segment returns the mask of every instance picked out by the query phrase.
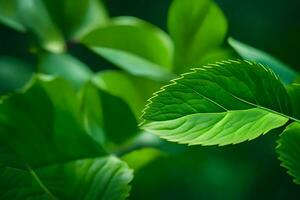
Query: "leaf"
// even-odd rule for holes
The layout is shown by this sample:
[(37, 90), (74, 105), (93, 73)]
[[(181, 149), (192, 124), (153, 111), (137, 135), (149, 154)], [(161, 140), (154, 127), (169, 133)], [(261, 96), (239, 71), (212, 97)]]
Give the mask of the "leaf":
[(32, 75), (33, 71), (33, 67), (32, 67), (28, 64), (18, 59), (12, 57), (2, 56), (0, 58), (0, 93), (4, 93), (14, 91), (19, 89), (23, 87), (30, 79)]
[[(130, 106), (131, 110), (135, 113), (136, 118), (140, 117), (143, 108), (147, 100), (151, 95), (155, 91), (148, 92), (144, 90), (146, 90), (143, 86), (148, 81), (141, 78), (139, 79), (120, 71), (110, 70), (106, 71), (102, 71), (98, 73), (94, 76), (92, 80), (95, 85), (102, 90), (110, 94), (120, 98), (126, 102)], [(153, 88), (158, 89), (154, 85)]]
[(239, 143), (244, 141), (253, 139), (275, 128), (282, 126), (291, 118), (291, 107), (288, 95), (278, 78), (270, 69), (266, 68), (262, 65), (247, 61), (241, 61), (229, 60), (196, 68), (189, 72), (184, 74), (179, 78), (172, 81), (169, 85), (165, 86), (151, 98), (145, 110), (143, 117), (146, 120), (142, 128), (149, 132), (154, 133), (167, 140), (192, 145), (198, 144), (207, 145), (222, 145)]
[(299, 158), (300, 150), (300, 124), (299, 122), (295, 122), (291, 124), (284, 130), (278, 141), (277, 152), (279, 155), (279, 159), (281, 162), (281, 166), (285, 167), (288, 171), (288, 175), (289, 174), (294, 178), (294, 182), (298, 184), (300, 184), (300, 156)]
[(141, 75), (145, 74), (147, 76), (154, 76), (158, 72), (165, 74), (171, 70), (173, 49), (172, 42), (164, 32), (152, 25), (144, 21), (131, 17), (120, 17), (113, 19), (109, 25), (102, 27), (92, 32), (81, 40), (94, 51), (115, 64), (121, 68), (133, 73)]
[(293, 109), (293, 116), (296, 118), (300, 119), (300, 107), (299, 103), (300, 97), (300, 84), (294, 83), (295, 84), (288, 85), (286, 88), (291, 100), (292, 105)]
[(152, 162), (159, 157), (163, 156), (164, 154), (164, 153), (156, 149), (152, 148), (142, 148), (144, 149), (139, 149), (131, 152), (122, 156), (122, 160), (126, 162), (130, 167), (136, 171), (140, 169), (148, 164)]
[(79, 105), (74, 91), (66, 82), (60, 79), (47, 76), (36, 75), (24, 92), (11, 95), (2, 99), (0, 105), (0, 163), (7, 167), (17, 168), (21, 170), (29, 167), (33, 169), (48, 165), (61, 163), (79, 159), (88, 158), (106, 155), (101, 146), (90, 137), (85, 130), (80, 120)]
[(121, 144), (125, 142), (134, 136), (138, 133), (137, 122), (135, 117), (128, 104), (120, 98), (109, 93), (97, 87), (93, 83), (89, 83), (84, 86), (81, 92), (81, 107), (84, 114), (84, 120), (88, 128), (90, 134), (97, 140), (104, 137), (104, 133), (108, 141), (112, 142), (116, 144)]
[(50, 53), (42, 56), (39, 65), (40, 72), (52, 75), (55, 75), (60, 76), (69, 81), (72, 85), (78, 89), (79, 88), (90, 79), (93, 73), (89, 68), (89, 67), (74, 57), (70, 55), (66, 54), (50, 54)]
[(102, 48), (96, 47), (92, 49), (94, 50), (93, 51), (99, 54), (114, 64), (130, 74), (136, 76), (148, 78), (153, 80), (162, 82), (167, 81), (175, 77), (176, 76), (168, 72), (159, 66), (133, 54), (118, 50), (106, 48)]
[(81, 122), (78, 103), (76, 98), (76, 94), (68, 84), (61, 79), (46, 76), (38, 75), (31, 83), (24, 92), (12, 95), (2, 100), (0, 106), (0, 182), (0, 199), (25, 199), (29, 198), (40, 199), (80, 199), (123, 200), (128, 196), (129, 188), (128, 184), (132, 178), (132, 171), (128, 168), (126, 164), (114, 157), (93, 158), (106, 155), (99, 144), (94, 141), (86, 132)]
[[(78, 21), (71, 30), (70, 33), (70, 37), (79, 40), (90, 32), (99, 27), (106, 24), (108, 21), (108, 14), (102, 2), (103, 1), (95, 0), (89, 0), (88, 2), (88, 6), (85, 12), (77, 21)], [(78, 17), (78, 12), (73, 11), (73, 6), (68, 6), (68, 10), (71, 16), (74, 18)], [(81, 8), (82, 2), (83, 1), (77, 0), (77, 1), (77, 6)], [(74, 2), (74, 0), (69, 0), (70, 4)], [(73, 21), (72, 17), (68, 22)]]
[(190, 1), (174, 0), (170, 8), (168, 19), (168, 28), (175, 45), (175, 72), (182, 72), (188, 70), (182, 66), (187, 67), (201, 63), (201, 58), (208, 52), (219, 47), (223, 43), (227, 30), (227, 22), (222, 12), (214, 2), (210, 0), (188, 0)]
[(94, 159), (87, 159), (58, 164), (51, 165), (36, 169), (20, 170), (8, 167), (0, 167), (0, 199), (7, 199), (21, 200), (25, 199), (54, 199), (77, 200), (85, 199), (94, 200), (125, 200), (129, 193), (130, 188), (128, 184), (132, 179), (133, 175), (132, 172), (125, 163), (113, 156)]
[(18, 0), (18, 15), (21, 20), (23, 25), (30, 31), (34, 33), (38, 38), (45, 49), (52, 52), (57, 53), (63, 52), (65, 47), (63, 35), (58, 28), (54, 23), (43, 1), (39, 0)]
[(283, 82), (287, 84), (292, 83), (294, 79), (295, 80), (298, 75), (292, 68), (269, 54), (245, 44), (232, 38), (228, 38), (228, 42), (232, 47), (239, 55), (245, 59), (254, 61), (259, 62), (270, 68), (280, 77)]
[(26, 29), (21, 22), (18, 16), (17, 9), (17, 1), (19, 0), (0, 0), (0, 21), (10, 27), (18, 31), (24, 32)]
[[(98, 0), (87, 0), (83, 1), (79, 0), (66, 0), (62, 1), (58, 0), (44, 0), (47, 7), (52, 18), (55, 22), (65, 34), (69, 38), (77, 40), (92, 30), (106, 23), (108, 19), (108, 15), (102, 3), (102, 1)], [(59, 10), (56, 8), (60, 8)]]

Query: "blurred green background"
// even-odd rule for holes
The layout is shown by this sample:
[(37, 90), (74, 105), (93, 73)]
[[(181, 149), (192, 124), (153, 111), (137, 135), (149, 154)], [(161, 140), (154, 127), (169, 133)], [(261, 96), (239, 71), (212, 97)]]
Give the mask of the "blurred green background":
[[(276, 145), (277, 133), (262, 135), (259, 139), (246, 143), (221, 147), (191, 147), (168, 156), (163, 156), (135, 172), (130, 199), (135, 200), (179, 200), (183, 199), (196, 200), (200, 199), (211, 200), (220, 200), (227, 199), (231, 200), (248, 199), (300, 199), (300, 187), (292, 182), (291, 177), (287, 175), (284, 168), (280, 167), (274, 149)], [(294, 68), (300, 70), (299, 58), (300, 40), (300, 0), (294, 0), (218, 0), (216, 1), (223, 11), (229, 21), (229, 35), (241, 41), (268, 52), (279, 58)], [(131, 15), (144, 19), (166, 30), (166, 21), (167, 13), (171, 0), (105, 0), (106, 4), (111, 16)], [(0, 55), (18, 57), (33, 65), (36, 63), (35, 50), (27, 36), (3, 25), (0, 25)], [(96, 71), (114, 67), (82, 46), (69, 43), (70, 52), (89, 65)]]

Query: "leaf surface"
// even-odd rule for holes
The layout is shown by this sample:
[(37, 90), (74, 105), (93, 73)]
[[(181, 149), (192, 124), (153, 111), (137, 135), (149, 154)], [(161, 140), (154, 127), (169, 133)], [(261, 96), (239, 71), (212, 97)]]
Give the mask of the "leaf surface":
[(11, 95), (1, 99), (0, 108), (0, 138), (1, 142), (0, 161), (3, 165), (20, 169), (26, 169), (28, 165), (32, 168), (42, 167), (47, 165), (80, 159), (100, 156), (106, 154), (102, 147), (91, 138), (85, 130), (80, 120), (79, 105), (77, 100), (75, 91), (63, 80), (47, 76), (38, 75), (33, 79), (24, 92)]
[(287, 86), (286, 88), (290, 97), (293, 109), (293, 115), (294, 117), (299, 119), (300, 117), (300, 103), (299, 105), (300, 97), (300, 84), (296, 83), (294, 83), (292, 84)]
[(188, 0), (190, 1), (174, 0), (170, 8), (168, 19), (168, 28), (175, 45), (175, 71), (180, 73), (188, 70), (189, 69), (182, 66), (189, 67), (195, 65), (200, 64), (203, 56), (210, 51), (221, 46), (226, 35), (227, 29), (227, 22), (222, 12), (214, 2), (210, 0)]
[(121, 98), (110, 93), (98, 87), (94, 84), (90, 82), (84, 86), (81, 92), (81, 107), (84, 113), (84, 120), (85, 124), (88, 128), (90, 134), (98, 141), (103, 137), (108, 140), (104, 142), (112, 142), (116, 144), (121, 144), (125, 142), (132, 137), (138, 133), (137, 121), (133, 112), (130, 108), (128, 104)]
[(124, 200), (128, 195), (130, 188), (128, 184), (132, 178), (132, 172), (125, 163), (114, 157), (106, 157), (107, 153), (102, 149), (101, 144), (96, 142), (93, 138), (89, 136), (81, 120), (80, 108), (76, 92), (64, 80), (43, 75), (37, 75), (22, 93), (13, 94), (2, 99), (0, 105), (0, 198), (3, 199), (79, 199)]
[(22, 88), (30, 79), (34, 71), (32, 66), (25, 62), (16, 58), (5, 56), (1, 56), (0, 59), (0, 92), (3, 93), (14, 91)]
[(93, 73), (86, 64), (82, 63), (81, 61), (70, 55), (66, 54), (53, 54), (49, 53), (42, 56), (40, 60), (39, 67), (40, 72), (52, 75), (60, 76), (69, 81), (72, 85), (78, 89), (79, 88), (90, 79), (93, 74)]
[(165, 86), (152, 97), (146, 107), (143, 117), (145, 121), (142, 127), (147, 131), (157, 134), (161, 137), (171, 141), (193, 145), (197, 144), (208, 145), (224, 145), (234, 143), (238, 143), (255, 138), (273, 129), (283, 125), (292, 117), (292, 110), (288, 94), (276, 75), (269, 69), (262, 65), (247, 61), (243, 61), (229, 60), (192, 69), (190, 72), (183, 74), (180, 78), (173, 80), (170, 84)]
[(131, 17), (119, 17), (114, 19), (113, 19), (111, 23), (92, 32), (83, 38), (83, 42), (98, 54), (102, 56), (118, 66), (119, 67), (133, 74), (149, 76), (160, 76), (168, 74), (172, 66), (173, 47), (170, 38), (162, 31), (156, 27), (144, 21)]
[(279, 160), (281, 161), (281, 165), (287, 169), (289, 174), (294, 178), (294, 182), (298, 184), (300, 184), (300, 156), (299, 158), (300, 150), (300, 124), (299, 122), (295, 122), (291, 124), (284, 130), (278, 141), (277, 152), (279, 155)]
[(23, 170), (7, 167), (0, 167), (0, 198), (10, 200), (37, 199), (48, 199), (83, 200), (125, 200), (129, 194), (130, 186), (128, 185), (133, 176), (132, 172), (125, 163), (113, 156), (100, 158), (79, 160), (66, 163), (50, 165), (34, 170), (33, 169)]

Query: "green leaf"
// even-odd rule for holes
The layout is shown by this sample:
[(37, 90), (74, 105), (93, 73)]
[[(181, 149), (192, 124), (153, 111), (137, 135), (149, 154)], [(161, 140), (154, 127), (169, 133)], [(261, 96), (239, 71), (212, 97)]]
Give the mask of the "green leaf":
[(96, 47), (92, 50), (102, 56), (114, 64), (130, 74), (136, 76), (148, 78), (153, 80), (162, 82), (167, 81), (175, 77), (175, 75), (174, 75), (169, 72), (165, 70), (160, 66), (149, 61), (145, 59), (130, 53), (118, 50), (107, 48), (102, 48)]
[(299, 105), (300, 97), (300, 84), (296, 83), (290, 85), (289, 84), (286, 88), (291, 100), (292, 105), (293, 109), (293, 116), (296, 118), (300, 119), (300, 103)]
[(129, 194), (130, 186), (127, 184), (132, 180), (133, 174), (126, 164), (115, 157), (105, 157), (103, 158), (78, 160), (65, 163), (59, 163), (39, 168), (34, 170), (30, 168), (23, 170), (7, 167), (0, 167), (0, 198), (3, 199), (19, 200), (28, 199), (53, 199), (76, 200), (86, 199), (93, 200), (125, 200)]
[(0, 163), (6, 166), (21, 169), (42, 167), (48, 165), (104, 155), (106, 154), (98, 143), (95, 142), (87, 133), (84, 128), (80, 119), (79, 104), (77, 100), (75, 91), (63, 80), (47, 76), (38, 75), (33, 79), (24, 92), (11, 95), (2, 99), (0, 105)]
[(60, 76), (69, 81), (74, 87), (79, 88), (85, 83), (89, 80), (93, 73), (89, 68), (89, 67), (74, 57), (70, 55), (66, 54), (50, 54), (50, 53), (42, 56), (39, 64), (39, 68), (40, 72), (52, 75), (55, 75)]
[[(66, 7), (69, 13), (70, 17), (70, 19), (66, 22), (75, 21), (76, 19), (77, 23), (73, 25), (75, 26), (70, 30), (70, 37), (77, 40), (81, 39), (83, 37), (90, 32), (99, 27), (106, 24), (108, 21), (108, 14), (102, 2), (103, 1), (95, 0), (90, 0), (88, 1), (88, 5), (85, 11), (82, 16), (79, 17), (79, 14), (73, 10), (73, 4), (74, 0), (70, 0), (68, 1), (71, 6)], [(81, 8), (82, 2), (81, 0), (77, 0), (76, 8)]]
[[(171, 70), (173, 54), (173, 48), (171, 40), (164, 32), (152, 25), (136, 18), (130, 17), (119, 17), (112, 20), (111, 23), (92, 32), (82, 39), (84, 43), (97, 53), (115, 64), (121, 68), (127, 71), (138, 75), (153, 76), (159, 72), (166, 74)], [(163, 75), (156, 75), (160, 77)]]
[[(143, 86), (147, 81), (147, 80), (137, 78), (120, 71), (107, 70), (100, 72), (94, 76), (92, 80), (95, 85), (102, 90), (110, 94), (118, 97), (125, 101), (129, 105), (131, 109), (135, 114), (136, 118), (139, 118), (142, 110), (147, 100), (151, 95), (155, 91), (147, 92)], [(156, 89), (155, 84), (153, 87)]]
[(122, 156), (122, 160), (126, 162), (130, 167), (130, 168), (134, 169), (135, 172), (148, 164), (152, 162), (159, 157), (164, 155), (164, 153), (156, 149), (152, 148), (142, 148), (144, 149), (139, 149), (131, 152)]
[(149, 132), (154, 133), (167, 140), (193, 145), (197, 144), (208, 145), (224, 145), (234, 143), (238, 143), (255, 138), (285, 124), (291, 118), (291, 107), (288, 94), (276, 75), (269, 69), (262, 65), (247, 61), (241, 61), (229, 60), (196, 68), (189, 72), (184, 74), (179, 78), (172, 81), (153, 97), (146, 108), (143, 117), (146, 120), (142, 128)]
[(89, 132), (92, 136), (98, 140), (103, 137), (104, 133), (108, 141), (112, 142), (116, 144), (121, 144), (125, 142), (134, 136), (138, 133), (137, 122), (135, 117), (128, 104), (124, 100), (105, 91), (96, 86), (92, 83), (87, 83), (84, 87), (81, 92), (82, 103), (81, 107), (84, 113), (85, 122), (87, 127), (89, 127)]
[(250, 60), (261, 63), (268, 67), (269, 67), (280, 77), (283, 82), (288, 84), (293, 82), (297, 77), (298, 75), (291, 67), (275, 58), (269, 54), (260, 50), (254, 48), (232, 38), (229, 38), (228, 41), (229, 43), (232, 47), (241, 57), (245, 59)]
[(79, 110), (80, 106), (77, 100), (75, 92), (64, 80), (43, 75), (38, 75), (32, 81), (25, 91), (21, 93), (14, 94), (3, 99), (0, 104), (0, 180), (0, 199), (25, 199), (29, 198), (42, 199), (81, 199), (122, 200), (127, 197), (130, 188), (128, 185), (132, 178), (132, 172), (125, 163), (114, 157), (92, 158), (95, 157), (106, 155), (99, 144), (92, 140), (85, 130), (81, 121)]
[(288, 171), (288, 175), (289, 174), (294, 178), (294, 182), (298, 184), (300, 184), (300, 156), (299, 158), (300, 150), (300, 124), (299, 122), (295, 122), (291, 124), (284, 130), (278, 141), (277, 152), (279, 155), (279, 159), (281, 162), (281, 166), (285, 167)]
[(92, 30), (106, 23), (108, 19), (107, 11), (105, 9), (102, 3), (102, 1), (98, 0), (87, 0), (83, 1), (79, 0), (63, 0), (65, 1), (57, 0), (44, 0), (47, 7), (52, 18), (55, 22), (65, 34), (69, 38), (77, 40)]
[(32, 75), (33, 71), (33, 67), (32, 67), (28, 64), (18, 59), (12, 57), (2, 56), (0, 58), (0, 93), (4, 93), (9, 92), (20, 89), (21, 88), (29, 81)]
[(55, 53), (63, 52), (65, 47), (63, 35), (62, 34), (55, 23), (53, 21), (43, 1), (39, 0), (18, 0), (18, 15), (21, 20), (23, 25), (30, 31), (34, 33), (38, 38), (45, 49)]
[(18, 16), (17, 5), (17, 1), (19, 0), (0, 0), (0, 21), (4, 24), (19, 31), (23, 32), (27, 29), (22, 25), (21, 21)]
[(175, 71), (182, 72), (188, 70), (182, 66), (187, 67), (201, 63), (201, 58), (208, 52), (219, 47), (223, 43), (227, 30), (227, 22), (222, 12), (214, 2), (210, 0), (188, 0), (190, 1), (174, 0), (170, 8), (168, 19), (168, 28), (175, 45)]

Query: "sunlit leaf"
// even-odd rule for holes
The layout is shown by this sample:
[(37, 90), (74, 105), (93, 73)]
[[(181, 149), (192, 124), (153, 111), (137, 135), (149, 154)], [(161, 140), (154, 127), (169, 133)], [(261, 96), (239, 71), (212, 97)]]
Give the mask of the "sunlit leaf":
[(165, 76), (172, 66), (173, 47), (171, 41), (166, 34), (154, 26), (148, 23), (133, 17), (119, 17), (112, 20), (111, 24), (98, 29), (92, 32), (83, 38), (83, 42), (91, 48), (97, 53), (115, 64), (119, 67), (133, 74), (149, 76)]
[(289, 174), (294, 178), (294, 182), (298, 184), (300, 184), (300, 156), (299, 158), (300, 150), (300, 124), (299, 122), (295, 122), (291, 124), (284, 130), (278, 141), (277, 151), (279, 155), (279, 160), (281, 160), (281, 165), (287, 169)]
[(160, 66), (149, 61), (145, 59), (130, 53), (118, 50), (107, 48), (102, 48), (96, 47), (91, 49), (95, 52), (99, 54), (107, 59), (117, 66), (118, 66), (125, 71), (135, 76), (143, 77), (162, 82), (167, 81), (175, 77), (176, 76), (172, 74), (166, 70), (165, 70)]
[(175, 45), (175, 67), (176, 72), (182, 72), (187, 70), (192, 65), (196, 65), (201, 63), (201, 58), (208, 52), (218, 47), (222, 44), (227, 32), (227, 22), (222, 12), (214, 2), (210, 0), (191, 0), (187, 1), (179, 0), (174, 0), (170, 8), (168, 19), (168, 28)]
[(298, 75), (291, 67), (275, 58), (267, 53), (264, 52), (260, 50), (254, 48), (250, 46), (238, 41), (232, 38), (229, 38), (228, 42), (239, 55), (243, 58), (249, 60), (255, 61), (263, 64), (268, 67), (269, 67), (286, 83), (292, 83), (294, 79), (295, 80)]
[(276, 75), (269, 69), (261, 65), (247, 61), (233, 61), (225, 61), (196, 68), (189, 72), (184, 74), (179, 78), (174, 80), (168, 85), (164, 87), (151, 98), (143, 117), (146, 120), (142, 128), (159, 136), (170, 141), (192, 145), (198, 144), (207, 145), (224, 145), (234, 143), (238, 143), (255, 138), (285, 124), (292, 116), (291, 106), (288, 94)]

